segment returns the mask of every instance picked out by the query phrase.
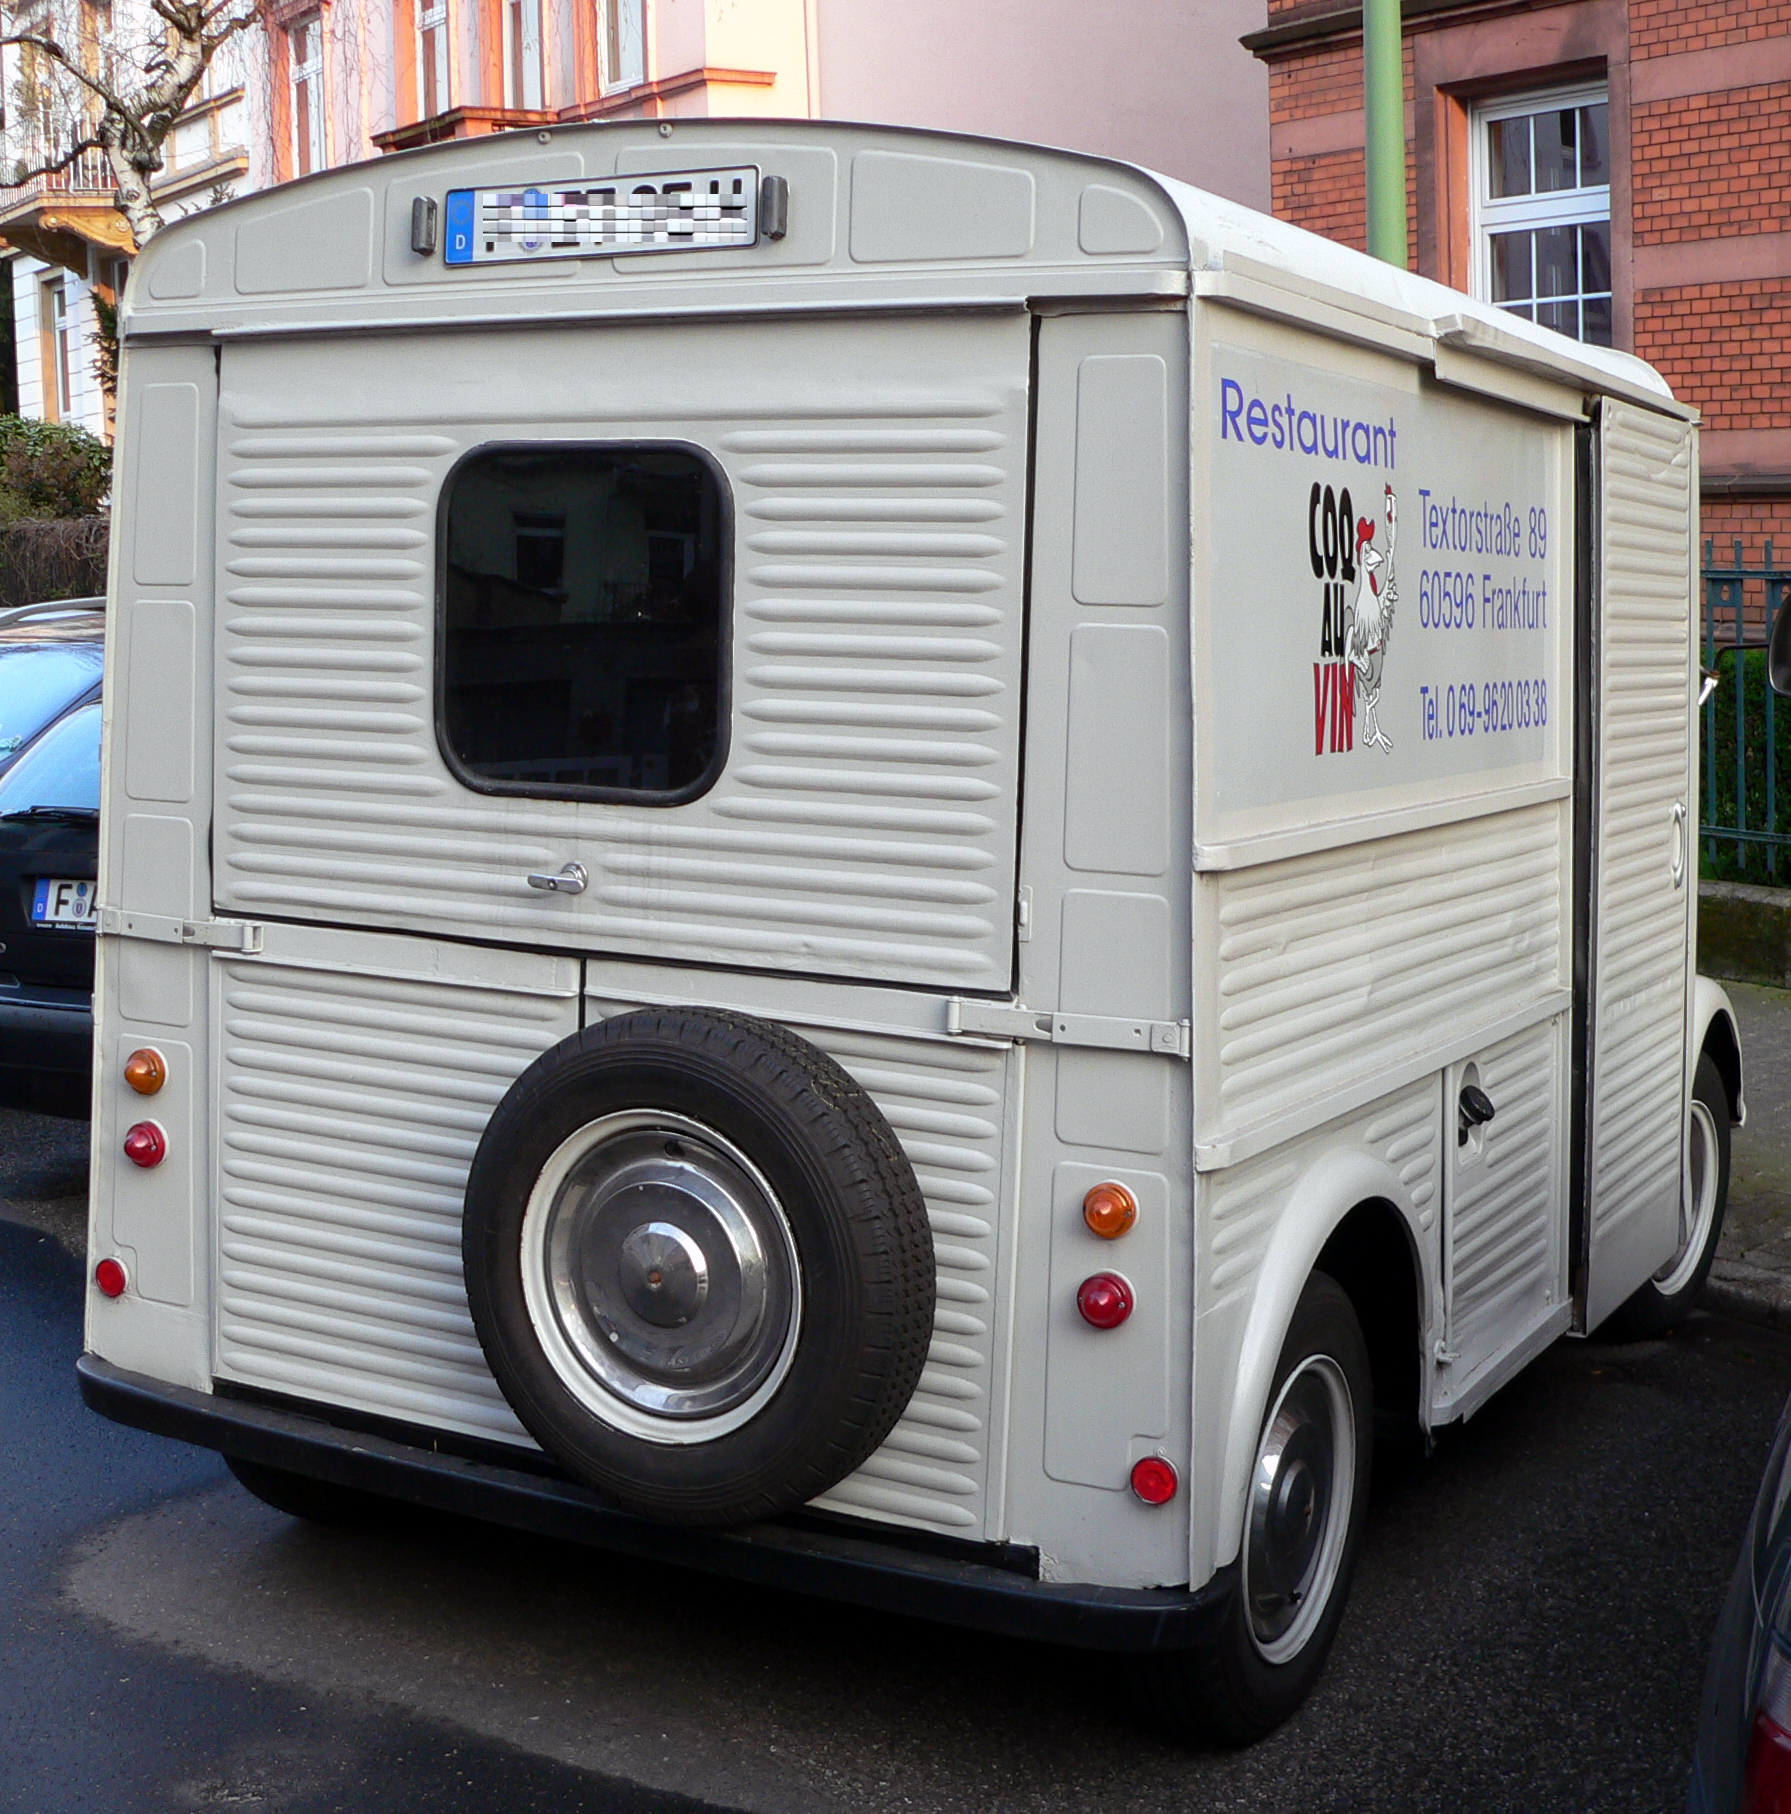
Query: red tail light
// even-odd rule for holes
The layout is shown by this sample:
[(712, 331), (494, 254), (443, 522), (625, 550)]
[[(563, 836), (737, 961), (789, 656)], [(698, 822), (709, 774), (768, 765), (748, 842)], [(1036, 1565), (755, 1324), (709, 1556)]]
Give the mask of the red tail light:
[(1077, 1304), (1079, 1312), (1088, 1323), (1099, 1329), (1112, 1329), (1123, 1323), (1131, 1315), (1134, 1305), (1132, 1289), (1126, 1280), (1116, 1273), (1102, 1272), (1087, 1278), (1078, 1289)]
[(155, 1122), (145, 1121), (133, 1125), (126, 1133), (123, 1143), (124, 1155), (136, 1166), (147, 1168), (159, 1165), (165, 1157), (167, 1148), (165, 1133)]
[(110, 1298), (117, 1298), (124, 1293), (128, 1285), (127, 1273), (122, 1263), (115, 1258), (109, 1257), (99, 1261), (95, 1268), (94, 1281), (100, 1292)]
[(1169, 1502), (1177, 1493), (1179, 1482), (1176, 1468), (1165, 1458), (1153, 1456), (1144, 1458), (1137, 1462), (1131, 1471), (1130, 1482), (1135, 1495), (1144, 1503), (1151, 1506), (1160, 1506)]
[(1769, 1643), (1746, 1760), (1740, 1814), (1791, 1814), (1791, 1662), (1775, 1643)]

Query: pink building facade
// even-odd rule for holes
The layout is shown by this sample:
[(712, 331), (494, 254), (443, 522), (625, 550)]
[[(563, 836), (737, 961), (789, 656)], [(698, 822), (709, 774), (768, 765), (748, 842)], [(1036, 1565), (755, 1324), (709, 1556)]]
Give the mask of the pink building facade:
[[(265, 28), (235, 43), (171, 143), (159, 195), (169, 216), (323, 169), (443, 139), (610, 117), (749, 116), (867, 120), (1033, 140), (1138, 162), (1266, 211), (1271, 197), (1267, 71), (1238, 41), (1266, 18), (1266, 0), (815, 0), (268, 0)], [(111, 298), (130, 246), (102, 185), (86, 194), (67, 181), (0, 194), (0, 236), (10, 247), (21, 412), (70, 419), (107, 433), (105, 401), (90, 373), (94, 294)]]

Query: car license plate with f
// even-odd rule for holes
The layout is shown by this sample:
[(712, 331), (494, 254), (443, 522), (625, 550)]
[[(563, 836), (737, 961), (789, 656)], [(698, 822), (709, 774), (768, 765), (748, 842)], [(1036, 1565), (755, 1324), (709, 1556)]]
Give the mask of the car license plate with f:
[(86, 928), (93, 924), (95, 884), (91, 881), (61, 878), (39, 878), (36, 883), (31, 915), (34, 925)]

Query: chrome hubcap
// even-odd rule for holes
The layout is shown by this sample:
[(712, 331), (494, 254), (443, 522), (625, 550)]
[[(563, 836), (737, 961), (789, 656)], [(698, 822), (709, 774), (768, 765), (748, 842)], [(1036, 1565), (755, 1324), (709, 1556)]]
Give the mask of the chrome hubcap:
[(521, 1248), (525, 1297), (541, 1347), (563, 1383), (594, 1416), (650, 1440), (681, 1443), (710, 1440), (754, 1416), (780, 1384), (793, 1357), (801, 1307), (800, 1269), (788, 1221), (770, 1185), (746, 1156), (716, 1131), (674, 1114), (631, 1111), (599, 1118), (570, 1137), (547, 1162), (525, 1212)]
[(1336, 1579), (1349, 1526), (1355, 1479), (1355, 1430), (1351, 1392), (1339, 1365), (1322, 1354), (1306, 1358), (1284, 1384), (1267, 1421), (1252, 1480), (1244, 1554), (1244, 1588), (1252, 1641), (1268, 1662), (1280, 1663), (1299, 1653), (1322, 1617)]
[(1673, 1255), (1653, 1277), (1660, 1294), (1670, 1297), (1684, 1289), (1696, 1272), (1716, 1212), (1719, 1177), (1717, 1133), (1712, 1110), (1695, 1096), (1690, 1103), (1686, 1171), (1681, 1192), (1677, 1244)]

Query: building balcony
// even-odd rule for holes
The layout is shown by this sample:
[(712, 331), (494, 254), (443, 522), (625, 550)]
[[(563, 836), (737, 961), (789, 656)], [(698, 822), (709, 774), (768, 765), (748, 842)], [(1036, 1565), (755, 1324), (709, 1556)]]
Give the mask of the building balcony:
[(0, 241), (44, 262), (70, 269), (85, 277), (89, 269), (89, 249), (96, 246), (111, 254), (133, 254), (135, 245), (126, 222), (113, 206), (116, 186), (109, 163), (101, 152), (84, 152), (67, 168), (35, 177), (22, 184), (0, 186)]
[(516, 129), (548, 127), (558, 123), (560, 116), (552, 111), (527, 110), (496, 107), (462, 106), (373, 134), (372, 141), (383, 152), (395, 152), (448, 140), (475, 137)]

